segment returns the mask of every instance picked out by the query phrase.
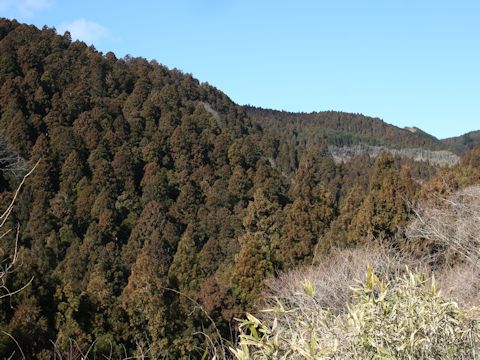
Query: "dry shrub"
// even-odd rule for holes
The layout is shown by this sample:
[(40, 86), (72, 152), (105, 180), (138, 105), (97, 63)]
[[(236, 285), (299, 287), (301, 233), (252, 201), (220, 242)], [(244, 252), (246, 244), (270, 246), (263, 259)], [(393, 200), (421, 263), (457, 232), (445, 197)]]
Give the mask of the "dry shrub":
[[(386, 246), (378, 244), (359, 248), (339, 250), (335, 249), (330, 253), (317, 258), (314, 265), (300, 268), (281, 274), (278, 278), (272, 279), (266, 283), (267, 289), (265, 296), (266, 307), (273, 306), (279, 301), (285, 304), (295, 304), (299, 305), (304, 302), (312, 302), (324, 308), (328, 308), (336, 313), (345, 310), (345, 304), (349, 302), (353, 294), (352, 289), (364, 276), (366, 266), (372, 266), (379, 277), (389, 280), (393, 279), (405, 271), (405, 265), (415, 268), (422, 266), (422, 262), (401, 256), (398, 252)], [(306, 296), (304, 289), (305, 283), (310, 283), (315, 290), (313, 297)]]
[(477, 266), (480, 262), (480, 186), (472, 186), (443, 197), (437, 197), (431, 203), (414, 210), (416, 217), (410, 222), (406, 232), (407, 237), (411, 243), (416, 243), (434, 250), (432, 254), (436, 255), (435, 261), (440, 263), (456, 261), (459, 257)]
[(480, 299), (480, 187), (479, 185), (466, 188), (442, 197), (438, 196), (433, 198), (431, 202), (415, 209), (415, 216), (407, 228), (406, 234), (411, 244), (415, 244), (420, 247), (427, 248), (432, 256), (431, 262), (434, 266), (437, 279), (441, 288), (445, 295), (462, 305), (467, 306), (479, 305)]

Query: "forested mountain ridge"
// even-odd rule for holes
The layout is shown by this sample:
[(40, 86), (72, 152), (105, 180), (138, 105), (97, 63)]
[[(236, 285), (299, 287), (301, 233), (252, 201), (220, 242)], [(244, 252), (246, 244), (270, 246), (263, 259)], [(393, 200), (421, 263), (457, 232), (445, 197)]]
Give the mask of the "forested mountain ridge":
[(403, 129), (386, 123), (383, 120), (362, 115), (335, 111), (331, 111), (304, 113), (294, 113), (283, 111), (265, 109), (248, 106), (243, 107), (250, 117), (256, 121), (287, 130), (290, 136), (296, 137), (303, 142), (314, 141), (310, 138), (316, 137), (325, 138), (328, 144), (339, 146), (350, 145), (361, 143), (372, 145), (384, 145), (399, 148), (407, 148), (420, 147), (431, 150), (446, 150), (445, 145), (438, 139), (420, 130)]
[[(467, 148), (463, 148), (452, 146), (417, 128), (400, 128), (386, 123), (380, 119), (357, 114), (334, 111), (303, 113), (297, 113), (259, 108), (250, 106), (243, 106), (246, 112), (254, 122), (263, 127), (267, 137), (279, 139), (283, 143), (289, 143), (284, 147), (292, 147), (300, 150), (309, 147), (321, 148), (325, 142), (337, 162), (349, 161), (352, 156), (368, 155), (374, 158), (383, 151), (389, 152), (396, 156), (400, 156), (417, 161), (424, 161), (439, 165), (451, 166), (459, 161), (458, 155), (463, 153)], [(281, 158), (285, 158), (284, 149), (279, 149), (274, 153)], [(283, 170), (292, 171), (294, 167), (286, 163)]]
[(479, 145), (480, 145), (480, 131), (474, 131), (455, 137), (444, 139), (441, 141), (458, 153), (463, 153)]
[[(0, 132), (9, 148), (31, 165), (41, 160), (20, 194), (7, 225), (20, 224), (19, 252), (23, 262), (7, 280), (9, 289), (19, 289), (33, 277), (33, 282), (15, 297), (1, 299), (0, 329), (12, 335), (29, 358), (51, 359), (53, 341), (60, 353), (68, 352), (73, 342), (85, 350), (93, 344), (92, 354), (99, 357), (112, 353), (117, 357), (133, 354), (138, 346), (149, 349), (151, 356), (170, 358), (202, 357), (206, 335), (232, 336), (236, 318), (256, 305), (265, 279), (290, 268), (311, 262), (317, 253), (383, 238), (394, 241), (409, 217), (408, 203), (444, 185), (446, 180), (454, 188), (477, 179), (478, 150), (470, 151), (452, 171), (406, 160), (383, 153), (376, 158), (355, 155), (349, 163), (336, 164), (322, 135), (306, 144), (283, 140), (291, 130), (276, 134), (217, 89), (201, 83), (189, 75), (141, 58), (118, 59), (113, 53), (103, 54), (50, 28), (39, 29), (2, 18), (0, 22)], [(0, 203), (5, 209), (19, 183), (18, 172), (0, 172)], [(0, 336), (0, 356), (8, 357), (15, 342), (5, 334)], [(10, 233), (2, 244), (15, 243), (14, 233)], [(373, 133), (389, 128), (375, 122)], [(433, 139), (424, 139), (426, 146), (437, 146)]]

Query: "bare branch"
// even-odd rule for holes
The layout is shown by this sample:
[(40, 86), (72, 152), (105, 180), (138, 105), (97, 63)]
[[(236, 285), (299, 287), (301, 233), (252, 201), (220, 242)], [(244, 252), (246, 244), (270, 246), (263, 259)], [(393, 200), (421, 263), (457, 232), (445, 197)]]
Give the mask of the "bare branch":
[(16, 177), (20, 174), (24, 173), (28, 168), (27, 162), (21, 157), (13, 151), (7, 142), (2, 134), (0, 134), (0, 171), (5, 172), (9, 172), (13, 173)]
[(15, 192), (12, 200), (7, 208), (4, 212), (0, 217), (0, 229), (4, 225), (8, 217), (13, 209), (14, 204), (17, 198), (19, 193), (25, 182), (27, 178), (31, 175), (38, 165), (40, 163), (41, 159), (39, 159), (30, 171), (26, 174), (24, 176), (22, 180), (18, 186)]
[(414, 209), (415, 217), (410, 224), (406, 233), (409, 238), (441, 246), (452, 253), (458, 254), (467, 261), (476, 266), (480, 265), (480, 186), (472, 186), (456, 192), (445, 197), (437, 197), (435, 203)]
[[(22, 356), (21, 357), (22, 359), (26, 359), (26, 358), (21, 347), (17, 341), (13, 336), (8, 333), (4, 331), (1, 332), (6, 335), (11, 339), (14, 341)], [(13, 356), (15, 354), (12, 354), (12, 358)]]
[[(11, 291), (7, 285), (7, 276), (14, 271), (14, 268), (18, 261), (19, 257), (18, 247), (20, 230), (19, 224), (17, 224), (13, 253), (8, 258), (3, 260), (0, 266), (0, 299), (11, 296), (23, 290), (33, 281), (33, 277), (27, 284), (16, 290)], [(18, 196), (27, 179), (37, 167), (41, 160), (38, 160), (31, 170), (26, 173), (17, 187), (14, 193), (13, 197), (5, 211), (0, 216), (0, 229), (4, 226), (10, 215), (13, 209)], [(4, 239), (6, 235), (10, 233), (11, 228), (0, 235), (0, 239)], [(5, 252), (1, 246), (0, 249), (2, 256), (5, 256)], [(0, 157), (1, 155), (1, 144), (2, 138), (0, 135)], [(0, 159), (0, 165), (2, 160)]]

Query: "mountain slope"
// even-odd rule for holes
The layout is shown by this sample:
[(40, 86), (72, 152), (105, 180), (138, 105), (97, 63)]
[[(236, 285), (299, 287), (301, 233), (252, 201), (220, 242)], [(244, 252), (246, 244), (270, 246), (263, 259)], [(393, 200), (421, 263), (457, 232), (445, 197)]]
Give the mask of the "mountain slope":
[[(54, 30), (37, 28), (2, 19), (0, 23), (0, 131), (16, 153), (30, 162), (42, 159), (19, 198), (10, 222), (22, 224), (20, 243), (23, 262), (8, 284), (9, 288), (19, 288), (33, 276), (32, 284), (9, 304), (8, 298), (0, 301), (2, 309), (1, 326), (13, 334), (30, 359), (51, 348), (52, 339), (63, 352), (73, 341), (86, 349), (95, 341), (95, 355), (108, 354), (111, 345), (116, 356), (123, 355), (123, 346), (131, 353), (138, 344), (148, 345), (154, 354), (178, 358), (202, 345), (205, 339), (197, 331), (211, 332), (209, 319), (201, 312), (192, 313), (191, 298), (203, 304), (226, 337), (230, 330), (224, 326), (240, 311), (230, 285), (230, 273), (240, 246), (237, 238), (244, 232), (242, 220), (253, 193), (260, 187), (271, 189), (269, 195), (272, 199), (283, 191), (282, 179), (261, 156), (259, 145), (261, 134), (251, 123), (244, 111), (219, 91), (187, 75), (141, 58), (117, 59), (113, 53), (102, 54), (80, 42), (56, 34)], [(18, 180), (10, 171), (0, 174), (1, 205), (6, 206)], [(2, 358), (15, 346), (11, 339), (1, 336), (0, 351)]]
[(473, 131), (460, 136), (444, 139), (441, 141), (449, 147), (454, 151), (461, 154), (467, 151), (472, 149), (480, 144), (480, 131)]
[(299, 142), (310, 142), (315, 137), (324, 137), (328, 144), (339, 146), (350, 145), (361, 143), (372, 145), (383, 145), (398, 148), (407, 148), (420, 147), (431, 150), (446, 150), (445, 145), (438, 139), (420, 130), (412, 131), (408, 129), (402, 129), (384, 122), (377, 118), (373, 118), (358, 114), (331, 111), (306, 113), (294, 113), (244, 106), (245, 111), (255, 121), (269, 127), (285, 129), (291, 137), (296, 137)]
[(365, 155), (376, 157), (382, 152), (389, 152), (393, 155), (412, 160), (443, 166), (451, 166), (457, 163), (459, 159), (458, 155), (453, 153), (448, 146), (439, 140), (417, 128), (408, 128), (402, 129), (386, 123), (379, 119), (361, 115), (333, 111), (306, 113), (295, 113), (244, 106), (246, 113), (264, 132), (264, 137), (270, 145), (263, 151), (280, 166), (284, 173), (289, 174), (293, 173), (298, 165), (298, 161), (307, 148), (311, 148), (321, 152), (323, 148), (328, 148), (337, 163), (349, 161), (354, 157)]

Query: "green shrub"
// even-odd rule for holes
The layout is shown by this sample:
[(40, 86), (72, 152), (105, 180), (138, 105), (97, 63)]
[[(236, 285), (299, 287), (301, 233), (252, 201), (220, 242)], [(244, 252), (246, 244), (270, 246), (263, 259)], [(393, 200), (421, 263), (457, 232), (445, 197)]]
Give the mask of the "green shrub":
[[(248, 314), (247, 319), (240, 321), (240, 335), (238, 345), (230, 350), (238, 360), (253, 359), (475, 359), (479, 350), (480, 338), (480, 325), (473, 311), (462, 309), (454, 302), (448, 300), (441, 295), (433, 278), (429, 281), (424, 275), (418, 272), (407, 271), (393, 282), (387, 283), (380, 280), (369, 266), (365, 281), (353, 289), (354, 295), (345, 312), (337, 314), (314, 303), (308, 303), (310, 308), (304, 309), (305, 301), (290, 301), (288, 308), (279, 301), (277, 306), (266, 311), (275, 315), (262, 320)], [(304, 286), (304, 294), (297, 295), (314, 297), (315, 289), (309, 281)]]

